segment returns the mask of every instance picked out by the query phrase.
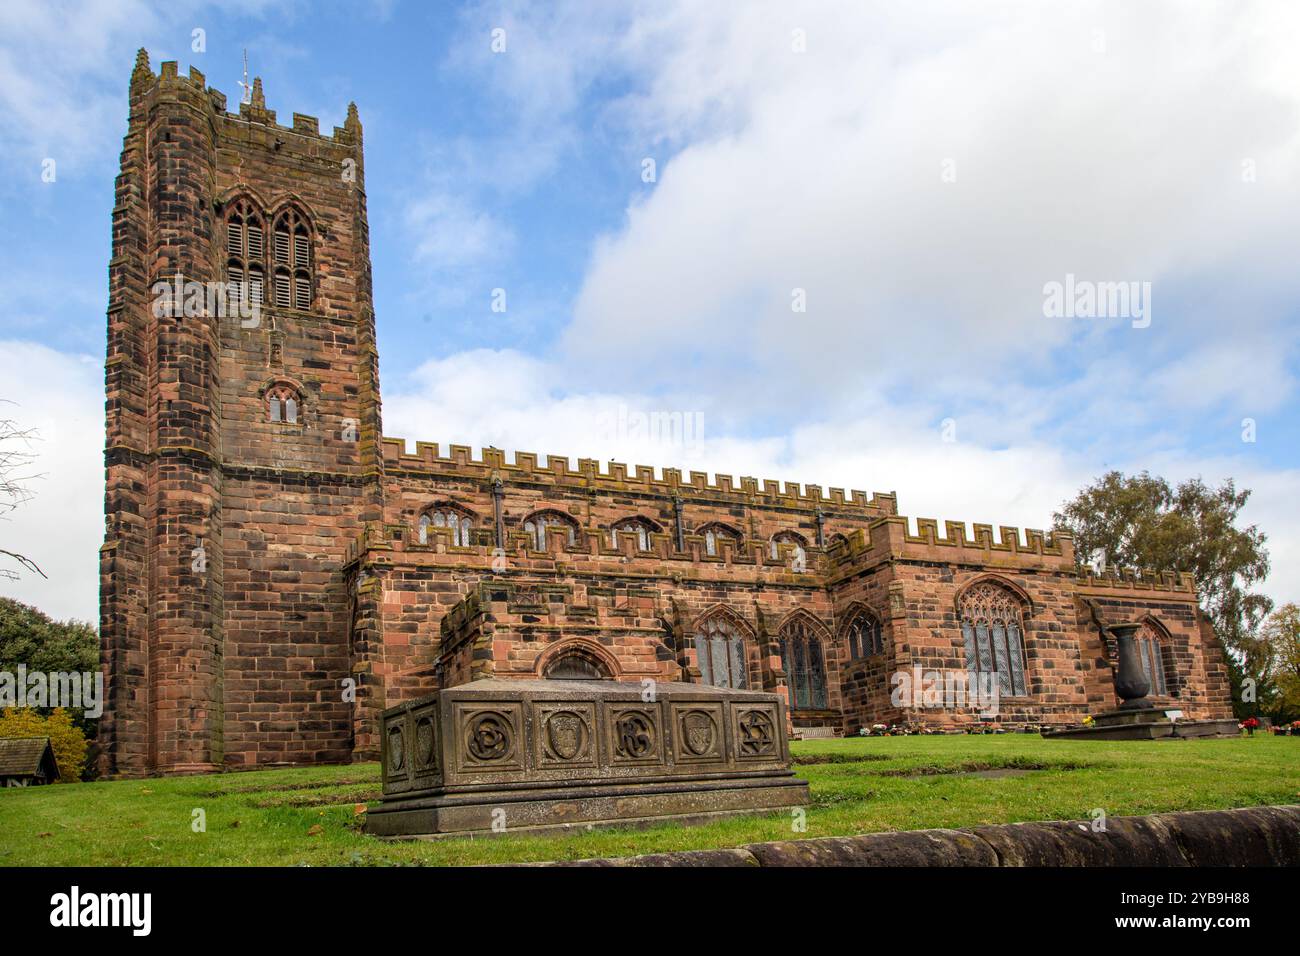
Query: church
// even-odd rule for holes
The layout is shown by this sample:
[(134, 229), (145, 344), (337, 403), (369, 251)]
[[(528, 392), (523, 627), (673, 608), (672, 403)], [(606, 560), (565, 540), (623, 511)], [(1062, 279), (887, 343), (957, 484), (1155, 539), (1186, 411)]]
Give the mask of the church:
[[(1141, 622), (1138, 644), (1155, 701), (1192, 719), (1231, 716), (1225, 651), (1200, 609), (1190, 575), (1079, 571), (1068, 535), (901, 516), (896, 495), (583, 459), (418, 442), (383, 436), (361, 121), (354, 104), (330, 134), (303, 113), (282, 125), (257, 80), (235, 113), (198, 70), (164, 61), (155, 75), (142, 49), (129, 80), (129, 119), (115, 186), (107, 316), (105, 541), (101, 551), (101, 634), (107, 698), (99, 736), (106, 774), (144, 775), (377, 759), (380, 712), (412, 698), (479, 679), (675, 681), (772, 692), (784, 697), (794, 734), (856, 734), (879, 723), (918, 731), (1025, 730), (1071, 725), (1115, 704), (1113, 623)], [(945, 688), (966, 673), (988, 677), (994, 698), (943, 703), (900, 692), (916, 675), (934, 675)], [(228, 290), (250, 309), (179, 306), (188, 284)]]

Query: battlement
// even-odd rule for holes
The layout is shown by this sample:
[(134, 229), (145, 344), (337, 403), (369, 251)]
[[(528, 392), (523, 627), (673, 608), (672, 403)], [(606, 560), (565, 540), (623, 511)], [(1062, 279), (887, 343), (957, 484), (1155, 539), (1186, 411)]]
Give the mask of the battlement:
[(910, 544), (921, 544), (945, 547), (974, 548), (986, 551), (1000, 551), (1009, 553), (1059, 557), (1068, 554), (1063, 548), (1063, 542), (1070, 542), (1068, 553), (1072, 555), (1072, 536), (1067, 533), (1046, 533), (1037, 529), (1021, 529), (1010, 526), (998, 526), (995, 541), (993, 525), (974, 523), (969, 534), (965, 522), (944, 521), (944, 534), (939, 535), (937, 519), (915, 518), (916, 532), (911, 531), (912, 518), (902, 517), (904, 524), (904, 541)]
[(706, 472), (692, 471), (684, 478), (681, 469), (643, 465), (630, 466), (617, 462), (602, 463), (591, 458), (579, 458), (575, 469), (567, 456), (545, 455), (545, 466), (539, 464), (540, 455), (516, 450), (513, 463), (506, 460), (506, 453), (493, 447), (483, 449), (480, 458), (474, 458), (471, 447), (452, 444), (446, 457), (441, 455), (438, 443), (417, 442), (415, 454), (407, 454), (405, 439), (388, 437), (381, 439), (385, 467), (414, 472), (487, 479), (498, 475), (511, 480), (539, 482), (616, 491), (636, 491), (669, 497), (686, 494), (713, 495), (749, 501), (760, 498), (768, 505), (812, 510), (820, 506), (860, 510), (877, 515), (895, 514), (897, 506), (895, 493), (874, 493), (869, 497), (863, 491), (832, 488), (744, 476), (735, 481), (731, 475), (718, 473), (711, 483)]
[(1110, 568), (1098, 574), (1088, 567), (1076, 577), (1080, 589), (1114, 589), (1176, 592), (1194, 595), (1196, 591), (1195, 579), (1190, 572), (1159, 571), (1148, 568)]
[(971, 562), (986, 562), (1002, 555), (1004, 559), (1043, 559), (1055, 565), (1071, 566), (1073, 562), (1073, 539), (1068, 533), (1045, 533), (1041, 530), (999, 526), (995, 535), (993, 525), (976, 523), (969, 527), (963, 522), (945, 521), (942, 535), (936, 519), (889, 515), (872, 520), (864, 529), (856, 529), (843, 538), (832, 540), (826, 550), (828, 564), (834, 569), (847, 569), (869, 561), (889, 557), (898, 557), (949, 560), (963, 560), (962, 555), (966, 551)]
[(332, 135), (321, 135), (318, 117), (293, 112), (292, 126), (278, 124), (276, 111), (267, 108), (261, 78), (254, 78), (248, 103), (240, 101), (237, 113), (228, 112), (226, 94), (206, 85), (205, 75), (192, 65), (187, 75), (180, 74), (178, 61), (162, 61), (158, 75), (152, 72), (147, 51), (140, 48), (131, 78), (132, 96), (149, 91), (153, 85), (161, 95), (182, 91), (202, 96), (216, 113), (228, 119), (266, 126), (275, 132), (295, 135), (346, 147), (355, 147), (361, 144), (362, 132), (355, 102), (349, 104), (344, 126), (334, 128)]

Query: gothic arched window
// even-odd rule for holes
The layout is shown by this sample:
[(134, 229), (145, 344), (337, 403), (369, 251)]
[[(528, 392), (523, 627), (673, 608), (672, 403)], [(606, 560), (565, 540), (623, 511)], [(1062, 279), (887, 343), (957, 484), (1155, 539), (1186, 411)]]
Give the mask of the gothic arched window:
[(297, 210), (291, 207), (277, 215), (274, 224), (272, 246), (272, 264), (274, 271), (274, 303), (278, 308), (311, 309), (313, 297), (311, 232), (306, 218)]
[(844, 631), (850, 661), (876, 655), (884, 651), (881, 623), (871, 614), (859, 608), (854, 614)]
[(697, 628), (695, 636), (695, 646), (703, 683), (723, 687), (741, 689), (748, 687), (746, 654), (743, 637), (734, 622), (726, 614), (713, 614), (701, 621)]
[(650, 535), (660, 529), (647, 519), (639, 517), (635, 517), (618, 521), (611, 526), (610, 533), (611, 547), (617, 549), (619, 545), (619, 535), (625, 533), (636, 535), (637, 551), (650, 551)]
[(592, 656), (576, 652), (569, 652), (558, 657), (548, 664), (544, 675), (546, 679), (561, 680), (606, 680), (611, 678)]
[(824, 650), (821, 638), (815, 627), (806, 617), (800, 615), (792, 618), (781, 630), (779, 637), (779, 646), (783, 667), (786, 673), (790, 697), (790, 705), (792, 710), (823, 709), (827, 708), (827, 693)]
[(249, 305), (261, 305), (264, 300), (265, 224), (261, 214), (248, 199), (240, 199), (230, 204), (226, 214), (227, 281), (231, 295), (237, 300), (246, 300)]
[(278, 384), (267, 390), (266, 396), (268, 421), (277, 423), (290, 424), (298, 424), (300, 419), (301, 399), (296, 389), (286, 384)]
[(1135, 638), (1143, 670), (1148, 680), (1150, 688), (1149, 693), (1159, 696), (1178, 696), (1178, 691), (1173, 664), (1171, 649), (1158, 630), (1148, 622), (1144, 621)]
[(721, 550), (720, 542), (725, 539), (731, 540), (735, 546), (739, 545), (742, 539), (740, 532), (728, 525), (718, 522), (711, 522), (698, 529), (696, 533), (704, 537), (705, 545), (705, 553), (709, 556), (718, 556)]
[(773, 560), (780, 560), (780, 546), (787, 545), (792, 546), (792, 564), (796, 570), (802, 570), (806, 565), (806, 540), (800, 535), (794, 532), (784, 531), (773, 536), (770, 543), (770, 552)]
[(569, 516), (555, 510), (546, 510), (534, 513), (524, 520), (523, 527), (530, 537), (533, 549), (539, 551), (548, 551), (548, 529), (559, 528), (567, 530), (567, 540), (570, 545), (575, 543), (578, 526), (575, 520)]
[(459, 509), (444, 505), (439, 505), (421, 514), (418, 523), (418, 543), (424, 545), (429, 543), (429, 529), (434, 528), (446, 528), (450, 530), (453, 546), (466, 547), (470, 546), (470, 533), (473, 521), (470, 515)]
[(962, 595), (960, 603), (961, 623), (968, 670), (984, 673), (997, 672), (1001, 695), (1025, 696), (1027, 692), (1023, 646), (1023, 621), (1022, 602), (1012, 591), (991, 581), (984, 581), (974, 585)]

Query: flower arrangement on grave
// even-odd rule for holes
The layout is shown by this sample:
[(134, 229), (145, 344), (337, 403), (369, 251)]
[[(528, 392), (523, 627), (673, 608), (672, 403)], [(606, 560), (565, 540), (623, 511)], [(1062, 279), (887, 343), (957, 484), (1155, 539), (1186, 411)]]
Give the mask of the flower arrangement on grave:
[(1247, 718), (1240, 723), (1239, 727), (1247, 731), (1248, 735), (1253, 736), (1255, 730), (1261, 725), (1257, 718), (1252, 716)]

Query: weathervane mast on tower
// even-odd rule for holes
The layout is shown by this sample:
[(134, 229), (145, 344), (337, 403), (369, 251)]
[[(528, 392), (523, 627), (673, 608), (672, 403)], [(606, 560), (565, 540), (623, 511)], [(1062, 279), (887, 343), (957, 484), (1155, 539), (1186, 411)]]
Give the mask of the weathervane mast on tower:
[(241, 101), (244, 104), (251, 104), (252, 100), (251, 96), (252, 88), (248, 81), (248, 64), (247, 51), (245, 47), (243, 54), (243, 79), (239, 84), (243, 90)]

